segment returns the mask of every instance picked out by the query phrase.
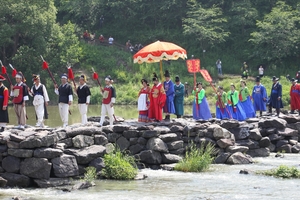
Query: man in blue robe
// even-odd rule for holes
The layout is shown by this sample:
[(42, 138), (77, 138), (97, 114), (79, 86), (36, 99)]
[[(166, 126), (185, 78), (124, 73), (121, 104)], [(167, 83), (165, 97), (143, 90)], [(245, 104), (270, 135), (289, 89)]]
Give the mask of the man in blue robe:
[(278, 78), (275, 76), (273, 76), (272, 81), (273, 81), (273, 85), (272, 85), (270, 98), (268, 103), (269, 107), (269, 111), (270, 115), (272, 112), (272, 108), (275, 108), (276, 110), (277, 116), (279, 116), (280, 110), (280, 108), (283, 108), (282, 99), (282, 86), (279, 82), (279, 78)]
[(252, 95), (253, 101), (254, 110), (256, 111), (260, 111), (260, 116), (262, 116), (262, 112), (265, 111), (266, 111), (267, 93), (265, 88), (260, 82), (260, 78), (258, 75), (256, 78), (256, 84), (253, 89)]
[(174, 114), (175, 113), (174, 100), (174, 95), (175, 93), (174, 88), (174, 84), (170, 78), (170, 74), (168, 70), (166, 70), (164, 75), (166, 80), (165, 82), (164, 80), (164, 87), (166, 94), (166, 101), (163, 109), (165, 114), (166, 114), (165, 119), (165, 120), (169, 121), (170, 119), (170, 114)]

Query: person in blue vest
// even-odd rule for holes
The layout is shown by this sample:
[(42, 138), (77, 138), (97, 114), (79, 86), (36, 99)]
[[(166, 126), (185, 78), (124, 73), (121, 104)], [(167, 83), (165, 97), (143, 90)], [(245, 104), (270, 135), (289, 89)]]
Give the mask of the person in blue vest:
[(273, 113), (272, 112), (272, 108), (275, 108), (277, 116), (279, 116), (280, 112), (280, 108), (283, 108), (282, 97), (282, 86), (279, 82), (279, 78), (278, 78), (275, 76), (273, 76), (272, 81), (273, 81), (273, 85), (272, 85), (270, 98), (268, 103), (269, 109), (269, 114)]
[(181, 118), (181, 117), (184, 113), (184, 101), (185, 89), (184, 85), (180, 82), (180, 80), (179, 76), (176, 76), (175, 79), (175, 86), (174, 84), (175, 95), (174, 99), (175, 113), (177, 117), (177, 118)]
[(174, 95), (175, 93), (174, 88), (174, 84), (171, 79), (170, 76), (170, 74), (168, 70), (166, 70), (164, 75), (166, 80), (165, 82), (164, 80), (164, 88), (166, 95), (166, 100), (165, 104), (163, 108), (165, 115), (165, 120), (168, 121), (170, 120), (170, 114), (174, 114), (175, 113), (174, 100)]
[(86, 76), (82, 74), (79, 78), (79, 85), (76, 90), (78, 97), (78, 107), (81, 117), (81, 124), (83, 125), (87, 124), (88, 120), (87, 119), (88, 106), (90, 102), (91, 93), (89, 88), (87, 84), (86, 83)]

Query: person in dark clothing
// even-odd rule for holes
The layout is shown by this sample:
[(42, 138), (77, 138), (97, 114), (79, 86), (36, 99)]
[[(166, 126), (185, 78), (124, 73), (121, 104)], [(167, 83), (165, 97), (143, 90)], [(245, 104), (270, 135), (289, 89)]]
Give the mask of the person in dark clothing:
[(87, 122), (87, 114), (88, 106), (90, 102), (90, 98), (91, 94), (89, 87), (86, 84), (86, 77), (85, 75), (81, 75), (79, 80), (80, 84), (77, 88), (78, 101), (78, 105), (79, 111), (81, 115), (81, 122), (84, 126)]
[(280, 108), (283, 108), (282, 97), (282, 86), (279, 82), (279, 78), (278, 78), (275, 76), (274, 75), (272, 79), (273, 83), (271, 90), (270, 97), (270, 98), (268, 102), (269, 110), (270, 115), (272, 112), (272, 108), (275, 108), (276, 110), (277, 116), (279, 116), (280, 112)]
[(9, 93), (8, 88), (4, 86), (3, 81), (7, 80), (1, 75), (0, 76), (0, 132), (3, 132), (5, 129), (7, 123), (9, 123), (8, 108), (7, 110), (9, 98)]

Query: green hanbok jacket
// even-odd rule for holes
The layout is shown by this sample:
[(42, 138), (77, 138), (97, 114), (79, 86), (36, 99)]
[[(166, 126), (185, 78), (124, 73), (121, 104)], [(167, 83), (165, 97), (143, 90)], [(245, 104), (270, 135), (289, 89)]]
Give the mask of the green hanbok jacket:
[(198, 87), (195, 92), (195, 90), (192, 91), (192, 93), (195, 97), (195, 103), (197, 98), (198, 98), (198, 103), (199, 105), (202, 101), (202, 100), (205, 96), (205, 90), (202, 88), (200, 92), (199, 91)]
[[(222, 108), (226, 108), (224, 107), (226, 106), (228, 101), (227, 98), (227, 93), (223, 91), (222, 95), (221, 95), (219, 100), (218, 94), (217, 96), (216, 94), (215, 98), (217, 101), (216, 105), (219, 109), (220, 107), (220, 103), (221, 103)], [(223, 102), (219, 102), (221, 100)]]
[(249, 91), (247, 87), (243, 88), (241, 88), (240, 91), (239, 96), (239, 100), (242, 102), (246, 101), (248, 96), (250, 95)]
[(233, 93), (231, 90), (227, 93), (228, 101), (228, 105), (231, 106), (232, 106), (233, 103), (234, 107), (238, 103), (239, 99), (238, 94), (239, 96), (238, 91), (235, 90)]

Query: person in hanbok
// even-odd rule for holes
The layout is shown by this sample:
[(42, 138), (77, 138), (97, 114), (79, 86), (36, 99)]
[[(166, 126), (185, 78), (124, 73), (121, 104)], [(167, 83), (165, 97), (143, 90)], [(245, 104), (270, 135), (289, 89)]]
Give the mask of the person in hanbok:
[(0, 76), (0, 132), (2, 132), (4, 131), (6, 126), (9, 121), (8, 109), (9, 93), (8, 88), (4, 86), (3, 81), (7, 80), (1, 74)]
[(215, 97), (217, 101), (216, 102), (216, 118), (221, 119), (230, 119), (232, 118), (228, 110), (227, 105), (227, 94), (224, 90), (222, 86), (219, 86), (217, 90), (217, 93)]
[(294, 114), (294, 111), (297, 110), (298, 110), (299, 116), (300, 114), (300, 86), (298, 83), (297, 85), (297, 80), (293, 78), (291, 80), (292, 86), (291, 84), (290, 95), (290, 100), (291, 114)]
[(79, 78), (79, 85), (76, 90), (76, 91), (78, 98), (78, 106), (79, 112), (81, 116), (81, 124), (84, 125), (88, 123), (87, 115), (88, 111), (88, 106), (90, 103), (91, 94), (89, 86), (86, 84), (87, 80), (86, 79), (86, 75), (82, 74)]
[(141, 82), (143, 86), (140, 91), (139, 93), (138, 100), (138, 112), (139, 110), (138, 122), (148, 122), (149, 120), (148, 116), (149, 98), (149, 94), (151, 89), (150, 88), (147, 80), (143, 79), (142, 78)]
[(193, 118), (197, 120), (199, 119), (206, 120), (212, 118), (209, 106), (205, 96), (205, 90), (204, 90), (201, 82), (197, 83), (192, 92), (193, 95), (195, 96), (193, 104)]
[(228, 103), (229, 109), (228, 109), (230, 113), (231, 114), (233, 119), (235, 119), (239, 121), (244, 121), (246, 119), (246, 115), (240, 103), (239, 99), (238, 95), (239, 97), (238, 91), (236, 91), (236, 89), (235, 85), (231, 84), (230, 89), (231, 90), (227, 93)]
[(179, 76), (176, 76), (175, 79), (174, 91), (175, 91), (174, 101), (175, 111), (175, 116), (176, 114), (177, 118), (181, 118), (181, 117), (184, 113), (184, 101), (185, 89), (184, 85), (180, 82), (180, 80)]
[(241, 103), (241, 105), (245, 113), (247, 118), (252, 118), (256, 116), (255, 113), (255, 111), (250, 97), (250, 93), (246, 85), (246, 84), (245, 80), (240, 80), (241, 84), (241, 88), (239, 94), (239, 99)]
[(162, 119), (162, 114), (163, 108), (165, 104), (166, 100), (166, 94), (164, 90), (163, 86), (159, 81), (157, 76), (156, 73), (153, 73), (153, 76), (154, 75), (152, 80), (153, 82), (153, 86), (150, 92), (149, 99), (150, 97), (150, 103), (148, 111), (148, 116), (150, 121), (161, 121)]
[(175, 113), (174, 100), (174, 84), (171, 79), (170, 76), (170, 74), (168, 70), (166, 70), (164, 75), (166, 80), (165, 82), (164, 80), (164, 88), (166, 95), (166, 100), (163, 111), (164, 111), (165, 115), (165, 120), (170, 121), (170, 114), (174, 114)]
[(253, 105), (255, 112), (258, 111), (260, 112), (260, 117), (262, 116), (262, 112), (265, 111), (266, 111), (266, 106), (267, 98), (267, 93), (266, 89), (261, 83), (260, 77), (258, 75), (256, 78), (256, 84), (253, 88), (252, 95), (253, 101)]
[(271, 94), (268, 102), (269, 110), (269, 114), (273, 113), (272, 112), (272, 108), (275, 108), (277, 116), (279, 116), (280, 112), (280, 108), (283, 108), (282, 97), (282, 86), (279, 82), (279, 78), (278, 78), (275, 76), (274, 75), (272, 79), (273, 83), (271, 90)]

